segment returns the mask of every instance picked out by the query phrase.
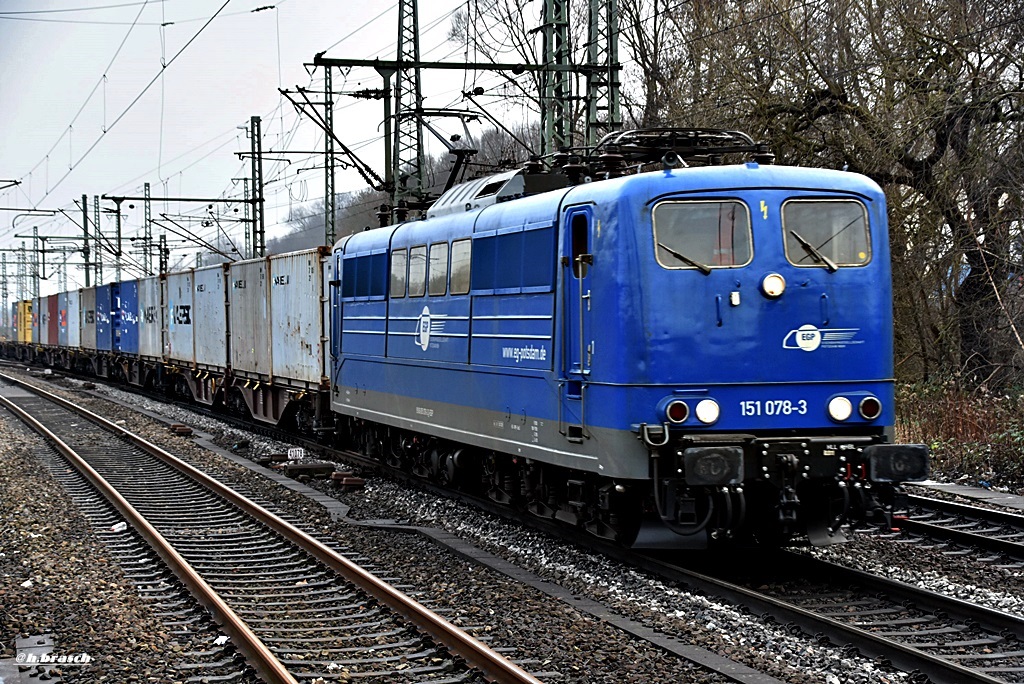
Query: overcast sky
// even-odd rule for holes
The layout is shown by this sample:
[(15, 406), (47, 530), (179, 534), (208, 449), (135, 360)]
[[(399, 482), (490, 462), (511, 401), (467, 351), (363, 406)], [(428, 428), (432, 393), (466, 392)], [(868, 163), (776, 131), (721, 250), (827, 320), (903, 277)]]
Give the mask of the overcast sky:
[[(65, 217), (17, 216), (25, 209), (64, 210), (81, 223), (80, 197), (106, 194), (141, 195), (145, 181), (151, 184), (153, 196), (241, 197), (241, 184), (231, 180), (249, 175), (249, 164), (234, 153), (250, 149), (244, 128), (254, 114), (262, 117), (265, 149), (322, 149), (320, 131), (278, 94), (278, 87), (322, 86), (322, 70), (311, 76), (304, 65), (322, 50), (334, 57), (394, 58), (397, 35), (397, 3), (390, 0), (163, 0), (0, 0), (0, 181), (21, 180), (21, 185), (0, 191), (0, 248), (14, 248), (37, 225), (41, 234), (79, 235), (81, 230)], [(266, 153), (267, 233), (281, 232), (289, 209), (323, 196), (323, 171), (301, 169), (322, 165), (322, 157), (292, 157), (289, 165)], [(381, 102), (339, 97), (335, 117), (337, 134), (382, 173)], [(457, 45), (445, 41), (452, 15), (466, 0), (419, 0), (422, 58), (457, 62), (465, 56)], [(435, 72), (424, 74), (425, 105), (429, 107), (462, 106), (463, 74)], [(335, 90), (380, 87), (381, 82), (372, 69), (334, 74)], [(130, 210), (124, 204), (125, 234), (138, 234), (143, 218), (141, 204)], [(352, 171), (338, 172), (337, 190), (358, 190), (366, 185)], [(196, 205), (156, 204), (153, 213), (196, 211)], [(15, 253), (7, 253), (10, 299), (14, 298)], [(58, 291), (55, 279), (42, 284), (43, 294)], [(68, 287), (80, 286), (74, 274)], [(231, 212), (226, 203), (215, 210)]]

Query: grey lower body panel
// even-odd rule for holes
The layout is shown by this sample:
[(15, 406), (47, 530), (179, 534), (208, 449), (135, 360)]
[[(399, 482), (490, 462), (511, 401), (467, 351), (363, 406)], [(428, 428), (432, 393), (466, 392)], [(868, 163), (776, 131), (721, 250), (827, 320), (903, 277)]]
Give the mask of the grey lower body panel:
[(581, 442), (570, 441), (561, 431), (558, 420), (486, 410), (355, 388), (335, 387), (331, 405), (334, 412), (451, 441), (613, 478), (644, 480), (650, 477), (648, 452), (632, 431), (588, 428)]

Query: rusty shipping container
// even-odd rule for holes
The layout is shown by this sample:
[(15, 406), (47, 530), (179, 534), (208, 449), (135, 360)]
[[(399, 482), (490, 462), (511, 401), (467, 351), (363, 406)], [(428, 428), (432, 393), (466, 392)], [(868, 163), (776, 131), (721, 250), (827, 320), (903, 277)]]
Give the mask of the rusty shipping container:
[(45, 324), (46, 330), (43, 344), (56, 347), (59, 343), (59, 309), (58, 294), (54, 294), (46, 297), (46, 319)]

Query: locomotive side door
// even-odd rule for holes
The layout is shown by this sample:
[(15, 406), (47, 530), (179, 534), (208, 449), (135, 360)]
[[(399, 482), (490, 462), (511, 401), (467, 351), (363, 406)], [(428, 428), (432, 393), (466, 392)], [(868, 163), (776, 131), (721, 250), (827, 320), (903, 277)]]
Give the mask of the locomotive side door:
[(563, 289), (563, 313), (562, 365), (560, 380), (560, 431), (570, 442), (581, 443), (589, 436), (586, 427), (586, 387), (590, 377), (590, 368), (593, 345), (591, 333), (591, 280), (593, 267), (592, 234), (595, 219), (591, 206), (570, 207), (564, 214), (563, 255), (561, 260)]

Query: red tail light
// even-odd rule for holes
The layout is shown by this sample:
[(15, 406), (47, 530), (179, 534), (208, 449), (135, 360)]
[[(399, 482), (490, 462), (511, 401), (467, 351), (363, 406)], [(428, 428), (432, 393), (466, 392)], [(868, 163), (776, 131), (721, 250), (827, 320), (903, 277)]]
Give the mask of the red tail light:
[(869, 396), (863, 399), (859, 405), (859, 412), (862, 417), (867, 420), (875, 420), (882, 414), (882, 407), (881, 403), (877, 398)]
[(689, 412), (689, 408), (685, 402), (676, 400), (671, 402), (666, 406), (665, 413), (668, 421), (675, 424), (683, 423), (688, 418)]

